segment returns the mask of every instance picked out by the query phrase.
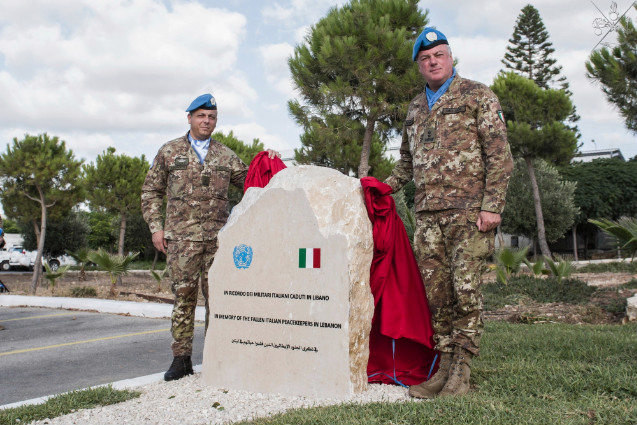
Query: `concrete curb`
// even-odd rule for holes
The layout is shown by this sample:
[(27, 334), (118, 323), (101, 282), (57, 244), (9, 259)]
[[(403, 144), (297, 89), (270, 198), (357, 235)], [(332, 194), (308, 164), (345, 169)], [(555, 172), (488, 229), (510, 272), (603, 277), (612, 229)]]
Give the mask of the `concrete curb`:
[[(29, 307), (41, 307), (100, 312), (105, 313), (119, 314), (150, 318), (170, 318), (172, 313), (173, 306), (169, 304), (148, 302), (144, 303), (129, 301), (122, 301), (85, 298), (45, 297), (18, 295), (10, 295), (4, 294), (0, 296), (0, 306), (9, 307), (16, 307), (20, 306)], [(195, 320), (200, 321), (205, 321), (205, 307), (196, 307)]]

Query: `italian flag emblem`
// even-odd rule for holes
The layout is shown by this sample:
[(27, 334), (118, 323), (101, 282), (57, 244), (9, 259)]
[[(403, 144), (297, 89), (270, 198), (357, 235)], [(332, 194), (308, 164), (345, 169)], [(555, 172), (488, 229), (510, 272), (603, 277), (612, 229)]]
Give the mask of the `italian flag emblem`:
[(320, 248), (299, 248), (299, 268), (320, 268), (321, 264), (321, 252)]

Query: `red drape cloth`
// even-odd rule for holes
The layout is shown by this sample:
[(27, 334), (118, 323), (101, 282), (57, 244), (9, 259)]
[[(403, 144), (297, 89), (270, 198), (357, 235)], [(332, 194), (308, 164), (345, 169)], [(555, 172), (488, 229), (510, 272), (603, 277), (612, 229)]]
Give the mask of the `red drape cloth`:
[[(430, 320), (430, 313), (421, 276), (403, 224), (395, 209), (390, 187), (372, 177), (365, 177), (360, 180), (363, 190), (368, 214), (373, 226), (374, 253), (370, 275), (370, 284), (374, 299), (375, 307), (370, 336), (370, 353), (367, 370), (370, 382), (380, 382), (390, 384), (414, 385), (424, 381), (435, 371), (432, 366), (436, 353), (433, 349), (433, 331)], [(267, 152), (259, 152), (250, 164), (244, 186), (244, 192), (250, 187), (265, 187), (272, 177), (287, 166), (278, 158), (269, 159)]]
[(370, 352), (368, 367), (369, 382), (400, 383), (407, 385), (414, 385), (425, 381), (432, 372), (432, 363), (436, 354), (428, 304), (421, 276), (403, 224), (396, 211), (394, 201), (391, 195), (391, 187), (372, 177), (360, 178), (368, 214), (373, 226), (374, 254), (371, 268), (370, 285), (374, 297), (375, 309), (370, 337)]
[(270, 159), (267, 152), (263, 151), (256, 155), (250, 164), (244, 185), (244, 192), (250, 187), (265, 187), (273, 176), (281, 170), (286, 168), (286, 167), (282, 160), (277, 157)]

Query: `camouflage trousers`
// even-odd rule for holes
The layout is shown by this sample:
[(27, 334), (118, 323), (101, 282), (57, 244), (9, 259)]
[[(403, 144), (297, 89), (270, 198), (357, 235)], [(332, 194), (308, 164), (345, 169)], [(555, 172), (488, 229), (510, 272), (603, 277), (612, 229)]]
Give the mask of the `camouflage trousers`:
[(190, 356), (192, 352), (192, 346), (194, 335), (195, 310), (196, 308), (200, 282), (205, 305), (205, 327), (207, 331), (209, 316), (208, 285), (208, 271), (213, 261), (217, 248), (217, 239), (213, 241), (200, 242), (192, 241), (168, 241), (167, 256), (167, 267), (171, 282), (171, 289), (175, 296), (175, 301), (171, 318), (171, 331), (173, 339), (171, 346), (174, 356)]
[(414, 249), (417, 262), (423, 279), (432, 316), (432, 322), (435, 334), (436, 349), (443, 352), (453, 352), (454, 346), (464, 347), (475, 355), (479, 355), (479, 342), (483, 332), (481, 278), (486, 266), (486, 259), (493, 253), (495, 231), (480, 232), (476, 225), (479, 209), (452, 209), (437, 211), (424, 211), (416, 213), (416, 229), (414, 237)]

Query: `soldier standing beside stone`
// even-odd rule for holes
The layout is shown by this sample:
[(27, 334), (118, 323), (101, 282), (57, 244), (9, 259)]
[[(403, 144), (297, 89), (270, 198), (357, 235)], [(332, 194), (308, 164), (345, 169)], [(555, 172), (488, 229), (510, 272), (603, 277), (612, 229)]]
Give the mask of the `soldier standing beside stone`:
[(451, 51), (446, 36), (433, 28), (425, 28), (416, 41), (413, 50), (413, 57), (426, 81), (425, 90), (414, 98), (409, 107), (403, 130), (400, 159), (386, 182), (396, 191), (413, 179), (416, 186), (415, 198), (416, 228), (414, 239), (415, 254), (425, 286), (432, 316), (436, 347), (441, 353), (438, 371), (426, 382), (410, 387), (409, 395), (420, 398), (466, 394), (470, 387), (470, 360), (479, 353), (479, 341), (483, 332), (481, 278), (488, 257), (493, 253), (495, 230), (501, 220), (508, 182), (512, 168), (512, 160), (499, 100), (491, 90), (483, 84), (462, 78), (456, 72)]
[(4, 238), (4, 233), (2, 217), (0, 214), (0, 249), (4, 248), (4, 247), (6, 244), (6, 242)]
[[(152, 240), (156, 249), (166, 254), (168, 271), (175, 300), (171, 321), (173, 362), (164, 376), (165, 381), (176, 380), (193, 373), (191, 359), (195, 314), (200, 280), (206, 311), (205, 323), (207, 330), (209, 317), (208, 290), (208, 272), (217, 249), (217, 234), (229, 216), (228, 189), (230, 183), (242, 189), (248, 168), (232, 150), (211, 138), (217, 122), (217, 105), (214, 97), (208, 93), (196, 98), (186, 110), (190, 129), (187, 134), (164, 144), (159, 150), (148, 173), (142, 188), (142, 212), (152, 234)], [(163, 198), (167, 198), (165, 224), (162, 216)], [(271, 158), (280, 155), (273, 151), (268, 151)]]

